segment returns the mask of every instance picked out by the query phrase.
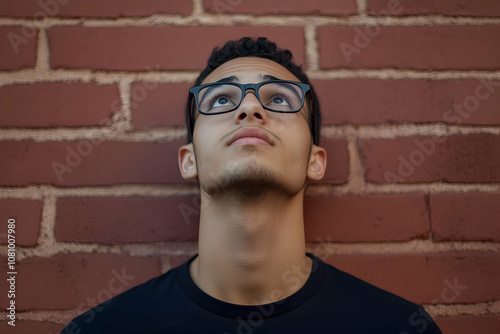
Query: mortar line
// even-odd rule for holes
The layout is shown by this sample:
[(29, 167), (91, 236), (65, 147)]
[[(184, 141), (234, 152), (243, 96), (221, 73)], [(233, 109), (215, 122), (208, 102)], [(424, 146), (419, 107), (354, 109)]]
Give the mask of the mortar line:
[(432, 124), (422, 123), (408, 123), (392, 124), (382, 123), (378, 124), (344, 125), (322, 125), (321, 138), (342, 139), (354, 137), (360, 140), (379, 139), (393, 139), (402, 138), (423, 137), (427, 136), (432, 137), (449, 137), (458, 135), (483, 134), (500, 135), (500, 126), (486, 125), (473, 125), (451, 124), (437, 122)]
[(36, 248), (40, 250), (49, 249), (53, 247), (56, 242), (54, 233), (55, 221), (57, 213), (56, 212), (56, 198), (48, 194), (44, 194), (43, 197), (42, 214), (40, 222), (40, 228), (39, 235)]
[(306, 76), (311, 71), (315, 71), (319, 70), (319, 49), (318, 51), (319, 46), (317, 41), (316, 28), (312, 25), (308, 25), (304, 27), (305, 43), (306, 63)]
[(423, 304), (422, 306), (430, 313), (432, 317), (440, 316), (441, 317), (470, 316), (468, 315), (479, 316), (488, 316), (493, 315), (495, 316), (500, 314), (500, 301), (494, 301), (490, 302), (486, 302), (466, 303), (442, 304)]
[[(409, 241), (357, 242), (306, 242), (306, 250), (313, 253), (318, 251), (319, 246), (322, 254), (326, 257), (346, 255), (367, 255), (390, 256), (402, 255), (421, 256), (426, 256), (442, 254), (447, 254), (459, 256), (472, 252), (485, 254), (489, 253), (500, 254), (500, 242), (482, 241), (449, 241), (436, 243), (429, 240), (414, 239)], [(93, 254), (110, 254), (136, 257), (187, 256), (194, 254), (197, 250), (197, 242), (160, 242), (156, 241), (145, 243), (111, 244), (94, 243), (56, 242), (52, 244), (45, 244), (34, 247), (21, 246), (17, 247), (19, 262), (35, 257), (48, 258), (60, 255)], [(0, 256), (6, 256), (6, 250), (1, 249)]]
[[(199, 196), (199, 189), (196, 184), (171, 184), (159, 186), (142, 184), (144, 185), (114, 185), (105, 187), (99, 186), (73, 187), (62, 188), (50, 185), (19, 187), (0, 187), (0, 199), (11, 199), (42, 200), (46, 194), (58, 199), (68, 197), (79, 198), (95, 197), (118, 198), (134, 197), (157, 198), (163, 198), (191, 196)], [(452, 193), (472, 193), (481, 192), (487, 194), (500, 194), (500, 183), (477, 184), (459, 183), (452, 184), (448, 183), (437, 182), (430, 184), (390, 184), (386, 183), (380, 184), (366, 183), (362, 189), (354, 189), (346, 183), (341, 186), (323, 184), (309, 185), (306, 197), (331, 196), (346, 196), (398, 194), (429, 194)]]
[(341, 68), (339, 69), (320, 69), (316, 71), (308, 71), (307, 74), (310, 79), (323, 80), (338, 80), (354, 78), (367, 79), (397, 80), (418, 79), (434, 81), (447, 80), (481, 79), (490, 80), (500, 80), (500, 70), (487, 71), (477, 70), (458, 70), (454, 69), (444, 70), (439, 70), (435, 69), (431, 70), (400, 69), (386, 68), (379, 68), (375, 69), (365, 68), (355, 69)]
[(203, 15), (204, 13), (204, 11), (203, 0), (192, 0), (193, 6), (193, 10), (190, 16), (191, 17), (199, 17)]
[[(73, 142), (84, 140), (113, 141), (129, 142), (160, 143), (177, 141), (185, 137), (185, 127), (175, 127), (157, 128), (148, 130), (130, 129), (125, 132), (118, 132), (108, 127), (96, 127), (76, 128), (64, 127), (47, 129), (43, 128), (35, 129), (13, 128), (5, 128), (0, 130), (0, 141)], [(441, 137), (464, 136), (474, 134), (486, 134), (500, 136), (500, 126), (484, 125), (469, 125), (438, 123), (429, 124), (423, 123), (412, 123), (390, 124), (381, 123), (372, 125), (365, 124), (361, 125), (322, 125), (321, 135), (322, 139), (344, 139), (355, 138), (361, 140), (391, 139), (421, 137)]]
[[(159, 83), (192, 83), (198, 75), (198, 71), (145, 71), (135, 72), (113, 71), (93, 71), (89, 69), (77, 69), (69, 70), (41, 68), (41, 64), (35, 69), (26, 69), (0, 72), (0, 87), (14, 84), (37, 83), (56, 82), (71, 83), (75, 82), (92, 83), (99, 85), (117, 84), (122, 80), (130, 80), (134, 82), (145, 81)], [(466, 71), (452, 70), (434, 71), (403, 69), (399, 70), (385, 68), (377, 69), (366, 69), (309, 70), (319, 66), (319, 57), (313, 41), (312, 46), (306, 45), (306, 64), (308, 68), (305, 74), (312, 80), (372, 79), (389, 80), (428, 80), (432, 81), (455, 80), (500, 80), (500, 71)], [(306, 31), (306, 44), (310, 38), (310, 32)]]
[(205, 13), (187, 16), (164, 14), (156, 14), (144, 17), (108, 18), (95, 18), (83, 17), (76, 19), (69, 19), (57, 17), (46, 18), (42, 20), (21, 18), (0, 18), (0, 26), (23, 26), (35, 24), (40, 27), (49, 28), (56, 26), (112, 27), (147, 27), (170, 26), (201, 26), (222, 26), (239, 25), (262, 26), (281, 26), (285, 27), (304, 26), (313, 21), (316, 27), (344, 25), (342, 26), (363, 26), (368, 25), (414, 27), (419, 26), (449, 26), (486, 25), (500, 25), (500, 18), (495, 17), (473, 16), (417, 15), (401, 16), (371, 16), (362, 14), (349, 16), (299, 15), (262, 15), (240, 14), (214, 14), (203, 12)]
[(429, 194), (452, 193), (461, 193), (478, 192), (494, 194), (500, 193), (500, 183), (477, 184), (463, 183), (457, 183), (453, 184), (441, 182), (427, 183), (403, 184), (388, 183), (378, 184), (368, 182), (362, 187), (354, 188), (348, 184), (336, 185), (323, 184), (311, 185), (307, 188), (306, 196), (311, 197), (331, 197), (354, 196), (388, 195), (401, 194)]
[(366, 18), (367, 16), (367, 0), (355, 0), (357, 12), (358, 13), (360, 17)]
[(355, 192), (359, 192), (365, 188), (365, 184), (364, 169), (360, 155), (357, 146), (357, 138), (351, 137), (347, 139), (348, 163), (349, 164), (348, 181), (347, 185), (350, 191)]
[(36, 53), (36, 57), (35, 72), (45, 72), (49, 71), (50, 67), (50, 51), (48, 45), (48, 39), (46, 30), (43, 28), (38, 30), (38, 36)]
[(132, 119), (131, 95), (132, 83), (132, 78), (124, 78), (120, 80), (119, 85), (120, 109), (111, 116), (112, 120), (110, 125), (114, 133), (122, 135), (129, 131), (133, 130)]

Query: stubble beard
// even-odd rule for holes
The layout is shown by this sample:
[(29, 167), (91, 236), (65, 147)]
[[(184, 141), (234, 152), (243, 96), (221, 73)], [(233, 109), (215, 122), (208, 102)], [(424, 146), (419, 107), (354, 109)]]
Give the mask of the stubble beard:
[(212, 198), (220, 196), (228, 196), (232, 199), (241, 198), (247, 200), (260, 198), (265, 194), (275, 193), (284, 196), (293, 197), (301, 190), (286, 184), (284, 176), (271, 170), (264, 166), (259, 166), (256, 162), (252, 162), (236, 166), (228, 166), (215, 177), (206, 182), (200, 181), (201, 188)]

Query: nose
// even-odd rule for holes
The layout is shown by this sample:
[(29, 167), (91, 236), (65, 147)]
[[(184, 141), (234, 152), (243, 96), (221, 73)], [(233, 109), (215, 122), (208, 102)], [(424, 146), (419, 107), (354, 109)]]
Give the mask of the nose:
[(240, 105), (236, 111), (235, 116), (235, 122), (239, 123), (246, 118), (248, 122), (252, 119), (256, 119), (263, 123), (267, 120), (267, 114), (265, 109), (264, 109), (253, 91), (247, 91)]

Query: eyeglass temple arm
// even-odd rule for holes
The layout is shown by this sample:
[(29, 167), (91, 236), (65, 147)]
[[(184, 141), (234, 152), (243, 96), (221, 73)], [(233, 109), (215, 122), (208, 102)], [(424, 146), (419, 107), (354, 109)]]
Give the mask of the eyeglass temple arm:
[(189, 92), (188, 100), (186, 116), (186, 122), (188, 129), (187, 137), (187, 141), (188, 143), (192, 142), (192, 136), (194, 131), (193, 106), (193, 94)]
[(311, 122), (311, 131), (313, 135), (314, 144), (319, 145), (319, 134), (316, 133), (317, 124), (316, 123), (316, 112), (314, 94), (311, 89), (310, 87), (309, 94), (309, 104), (311, 116), (312, 117)]

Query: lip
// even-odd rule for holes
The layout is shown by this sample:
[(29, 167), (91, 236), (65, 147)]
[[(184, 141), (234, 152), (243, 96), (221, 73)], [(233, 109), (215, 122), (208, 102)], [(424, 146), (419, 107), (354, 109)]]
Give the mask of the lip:
[(273, 146), (274, 144), (269, 135), (265, 131), (260, 128), (256, 127), (244, 127), (237, 130), (231, 137), (227, 145), (227, 146), (246, 145), (268, 145)]

